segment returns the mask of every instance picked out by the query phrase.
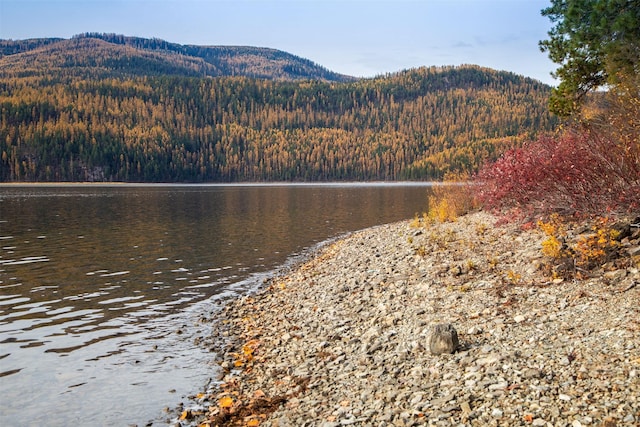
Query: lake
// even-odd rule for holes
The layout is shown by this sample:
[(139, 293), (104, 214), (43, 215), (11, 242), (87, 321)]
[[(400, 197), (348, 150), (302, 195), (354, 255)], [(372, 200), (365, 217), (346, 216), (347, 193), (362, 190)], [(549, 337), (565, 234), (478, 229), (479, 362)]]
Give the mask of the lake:
[(0, 185), (0, 425), (105, 425), (114, 426), (162, 424), (164, 407), (172, 408), (199, 391), (216, 374), (215, 353), (198, 342), (210, 332), (211, 323), (202, 321), (230, 298), (256, 290), (264, 280), (278, 270), (301, 259), (321, 243), (359, 229), (405, 219), (426, 210), (430, 187), (427, 183), (390, 184), (190, 185), (71, 184), (63, 185)]

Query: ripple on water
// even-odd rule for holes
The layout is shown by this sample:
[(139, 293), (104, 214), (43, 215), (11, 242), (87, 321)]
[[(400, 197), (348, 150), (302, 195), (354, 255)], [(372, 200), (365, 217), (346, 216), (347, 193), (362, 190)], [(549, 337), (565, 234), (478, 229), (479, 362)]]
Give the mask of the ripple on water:
[(48, 301), (36, 302), (26, 304), (14, 305), (11, 309), (12, 311), (5, 315), (0, 315), (0, 322), (10, 319), (30, 318), (39, 319), (33, 316), (42, 313), (46, 314), (50, 311), (51, 305), (61, 301), (60, 299)]
[(125, 297), (113, 298), (107, 300), (99, 301), (98, 304), (103, 305), (115, 304), (117, 303), (140, 299), (145, 297), (142, 295), (138, 296), (129, 296)]
[(64, 300), (71, 301), (88, 301), (102, 296), (109, 295), (109, 292), (101, 291), (97, 291), (95, 292), (90, 292), (80, 293), (77, 295), (68, 296), (63, 298)]
[(106, 273), (100, 274), (100, 277), (112, 277), (125, 275), (130, 273), (130, 271), (116, 271), (118, 272)]
[(109, 271), (107, 270), (97, 270), (95, 271), (91, 271), (86, 273), (87, 276), (93, 276), (93, 275), (106, 273)]
[(26, 297), (22, 297), (21, 295), (14, 295), (16, 294), (12, 295), (0, 296), (0, 306), (9, 305), (9, 306), (21, 303), (21, 302), (25, 302), (30, 301), (30, 298)]
[(0, 260), (0, 266), (13, 266), (20, 265), (37, 263), (42, 262), (48, 262), (51, 260), (45, 256), (37, 256), (35, 257), (26, 257), (15, 260), (16, 259), (4, 260)]

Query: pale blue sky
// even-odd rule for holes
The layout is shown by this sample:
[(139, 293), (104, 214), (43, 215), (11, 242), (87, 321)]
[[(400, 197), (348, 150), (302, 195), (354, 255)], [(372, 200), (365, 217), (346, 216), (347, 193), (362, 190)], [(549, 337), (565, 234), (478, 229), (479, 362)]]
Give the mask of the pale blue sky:
[(155, 37), (182, 44), (215, 45), (244, 45), (268, 47), (283, 50), (311, 60), (333, 71), (361, 77), (368, 77), (420, 66), (474, 64), (529, 76), (550, 84), (558, 84), (549, 75), (556, 67), (538, 47), (538, 41), (546, 38), (551, 23), (539, 11), (549, 5), (549, 0), (0, 0), (0, 38), (13, 40), (40, 37), (68, 37), (83, 32), (104, 32), (151, 38)]

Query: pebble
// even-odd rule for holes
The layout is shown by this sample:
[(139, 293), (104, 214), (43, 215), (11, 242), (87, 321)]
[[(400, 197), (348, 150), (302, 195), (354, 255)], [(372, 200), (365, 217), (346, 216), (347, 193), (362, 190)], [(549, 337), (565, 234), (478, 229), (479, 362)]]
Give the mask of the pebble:
[(514, 317), (514, 321), (517, 323), (521, 323), (525, 321), (525, 316), (521, 315), (518, 315)]
[[(603, 425), (610, 416), (616, 426), (636, 426), (640, 412), (640, 384), (638, 380), (640, 337), (637, 320), (640, 316), (640, 286), (630, 286), (640, 280), (637, 267), (627, 268), (624, 274), (603, 276), (604, 272), (582, 280), (553, 280), (531, 265), (542, 261), (541, 246), (546, 237), (538, 229), (523, 230), (516, 225), (486, 226), (497, 222), (497, 218), (485, 212), (476, 212), (447, 223), (417, 230), (404, 221), (363, 230), (322, 248), (314, 257), (267, 283), (261, 291), (229, 302), (218, 317), (220, 340), (227, 334), (231, 349), (220, 356), (227, 372), (221, 382), (232, 385), (237, 396), (253, 396), (258, 390), (268, 397), (287, 396), (287, 401), (264, 419), (260, 425), (266, 427), (289, 425), (323, 426), (462, 425), (469, 426), (502, 425), (564, 426)], [(447, 324), (459, 331), (455, 351), (432, 354), (428, 341), (435, 325)], [(232, 368), (245, 343), (257, 343), (248, 367)], [(518, 281), (506, 283), (507, 272)], [(620, 283), (612, 283), (610, 277), (619, 277)], [(208, 403), (215, 410), (216, 400)]]
[(491, 414), (492, 417), (496, 418), (500, 418), (503, 416), (503, 412), (501, 409), (497, 408), (493, 408)]

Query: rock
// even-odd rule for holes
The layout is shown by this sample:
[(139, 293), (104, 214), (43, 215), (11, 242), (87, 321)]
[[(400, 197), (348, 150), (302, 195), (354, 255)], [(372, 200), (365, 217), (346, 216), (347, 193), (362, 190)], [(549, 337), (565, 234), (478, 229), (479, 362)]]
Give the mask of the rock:
[(430, 339), (429, 347), (432, 354), (437, 355), (447, 353), (454, 353), (459, 345), (458, 337), (456, 329), (450, 324), (438, 324), (434, 326)]
[(526, 379), (535, 379), (540, 378), (544, 375), (543, 374), (540, 370), (531, 368), (528, 368), (524, 370), (522, 376)]
[(604, 278), (612, 282), (618, 282), (624, 278), (625, 278), (627, 274), (626, 270), (613, 270), (615, 271), (610, 271), (603, 274)]
[(475, 325), (473, 326), (467, 330), (467, 334), (470, 335), (474, 335), (481, 334), (483, 331), (482, 327), (476, 326)]
[(627, 248), (627, 253), (628, 251), (629, 256), (634, 257), (638, 255), (640, 255), (640, 245), (635, 245), (637, 246), (631, 246)]
[(525, 316), (521, 315), (516, 315), (513, 320), (517, 323), (521, 323), (525, 321)]

